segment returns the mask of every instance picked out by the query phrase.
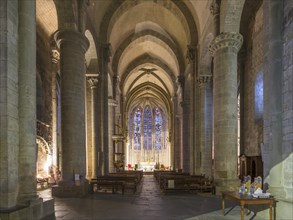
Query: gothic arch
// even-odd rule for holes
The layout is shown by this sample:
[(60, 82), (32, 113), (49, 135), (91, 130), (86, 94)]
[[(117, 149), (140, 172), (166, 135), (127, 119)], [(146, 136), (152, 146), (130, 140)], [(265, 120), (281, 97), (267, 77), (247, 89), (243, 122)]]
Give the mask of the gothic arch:
[(173, 94), (177, 87), (176, 83), (176, 79), (175, 75), (168, 66), (160, 60), (152, 57), (148, 54), (144, 54), (139, 57), (131, 62), (126, 69), (122, 74), (120, 84), (120, 88), (122, 92), (125, 85), (125, 83), (129, 76), (129, 72), (130, 73), (135, 70), (138, 70), (139, 66), (147, 63), (151, 64), (162, 69), (168, 76), (169, 77), (172, 84), (172, 88), (174, 88), (174, 91), (170, 91), (170, 94)]
[(119, 60), (120, 60), (122, 55), (127, 48), (133, 46), (130, 44), (134, 44), (138, 39), (139, 41), (148, 40), (153, 41), (159, 44), (164, 45), (165, 48), (169, 48), (170, 52), (174, 54), (175, 55), (174, 59), (176, 59), (178, 63), (179, 67), (178, 66), (179, 71), (178, 72), (180, 73), (184, 71), (184, 61), (182, 53), (177, 49), (178, 47), (171, 39), (160, 33), (153, 30), (144, 30), (142, 31), (134, 34), (134, 33), (129, 35), (118, 47), (114, 55), (112, 63), (112, 69), (114, 73), (119, 74), (118, 70)]

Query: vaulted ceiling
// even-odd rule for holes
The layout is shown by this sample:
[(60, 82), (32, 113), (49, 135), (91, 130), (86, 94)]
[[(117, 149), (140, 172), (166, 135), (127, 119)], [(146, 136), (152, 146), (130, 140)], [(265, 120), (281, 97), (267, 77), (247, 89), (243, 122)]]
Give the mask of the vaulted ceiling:
[[(184, 75), (188, 65), (188, 61), (186, 57), (188, 45), (192, 46), (196, 46), (210, 15), (209, 8), (212, 0), (201, 1), (197, 0), (90, 0), (86, 0), (88, 21), (93, 30), (85, 32), (90, 42), (90, 47), (86, 55), (87, 64), (94, 63), (97, 59), (95, 42), (111, 43), (112, 55), (109, 64), (109, 75), (118, 77), (120, 81), (119, 87), (124, 97), (132, 103), (145, 102), (145, 99), (152, 99), (168, 106), (172, 97), (176, 94), (178, 76)], [(48, 36), (52, 35), (58, 28), (57, 15), (55, 5), (53, 0), (37, 0), (37, 24), (44, 29)], [(66, 0), (67, 8), (69, 4), (73, 7), (67, 9), (74, 11), (75, 3), (81, 0)], [(54, 0), (59, 4), (66, 1)]]

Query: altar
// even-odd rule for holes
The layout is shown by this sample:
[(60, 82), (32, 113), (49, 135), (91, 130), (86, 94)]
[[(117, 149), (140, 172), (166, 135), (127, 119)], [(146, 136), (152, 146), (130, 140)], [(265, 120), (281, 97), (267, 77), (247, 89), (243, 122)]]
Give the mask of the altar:
[(142, 169), (144, 171), (153, 171), (155, 168), (156, 163), (154, 162), (141, 162), (140, 165), (140, 169)]

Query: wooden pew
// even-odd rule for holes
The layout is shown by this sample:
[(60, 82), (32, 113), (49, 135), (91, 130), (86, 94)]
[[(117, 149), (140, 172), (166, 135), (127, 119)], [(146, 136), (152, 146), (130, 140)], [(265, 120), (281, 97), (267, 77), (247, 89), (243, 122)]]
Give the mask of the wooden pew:
[(96, 179), (91, 179), (90, 184), (90, 193), (94, 193), (94, 188), (95, 184), (97, 188), (98, 189), (105, 187), (107, 188), (111, 187), (112, 188), (112, 192), (113, 194), (118, 191), (116, 190), (121, 187), (122, 195), (124, 195), (125, 184), (124, 181), (112, 180), (111, 180), (107, 178), (98, 178)]
[(184, 175), (179, 176), (181, 175), (174, 176), (170, 175), (164, 177), (161, 184), (161, 188), (163, 191), (165, 193), (169, 191), (177, 191), (181, 190), (188, 191), (194, 190), (192, 191), (201, 191), (201, 179), (204, 177), (201, 175), (192, 176)]
[(91, 191), (91, 193), (94, 185), (105, 186), (109, 185), (113, 187), (121, 186), (122, 189), (130, 188), (133, 189), (133, 193), (135, 193), (137, 189), (138, 181), (136, 176), (131, 176), (119, 175), (113, 174), (115, 175), (100, 176), (91, 180), (90, 185)]

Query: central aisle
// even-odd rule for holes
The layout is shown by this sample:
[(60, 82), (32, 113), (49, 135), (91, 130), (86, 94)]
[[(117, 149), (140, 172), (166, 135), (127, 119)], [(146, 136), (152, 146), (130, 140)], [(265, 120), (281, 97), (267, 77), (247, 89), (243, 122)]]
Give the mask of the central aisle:
[[(208, 194), (201, 195), (185, 193), (176, 193), (165, 195), (161, 192), (153, 175), (144, 175), (136, 193), (134, 195), (131, 190), (124, 193), (126, 195), (106, 193), (96, 193), (83, 198), (55, 198), (55, 217), (47, 218), (43, 220), (101, 220), (182, 220), (186, 219), (190, 220), (221, 219), (227, 219), (232, 220), (240, 218), (240, 210), (238, 206), (233, 209), (228, 215), (223, 216), (221, 210), (221, 197)], [(40, 193), (43, 198), (50, 197), (50, 191), (48, 190)], [(234, 203), (227, 201), (226, 206), (228, 211)], [(249, 216), (245, 216), (245, 219), (249, 219), (253, 216), (251, 213)], [(254, 220), (257, 220), (261, 218), (255, 217)]]

